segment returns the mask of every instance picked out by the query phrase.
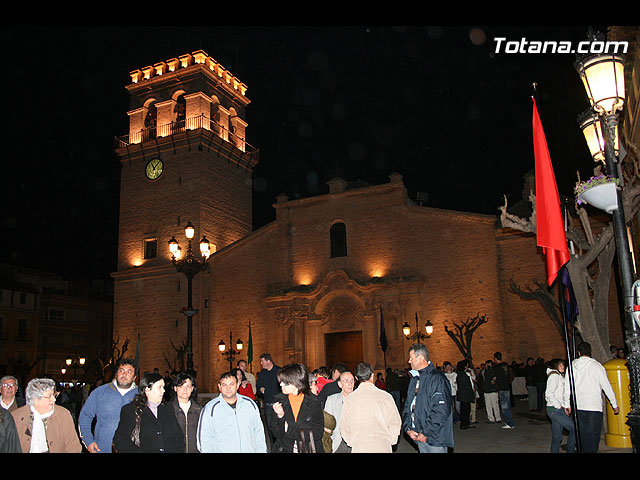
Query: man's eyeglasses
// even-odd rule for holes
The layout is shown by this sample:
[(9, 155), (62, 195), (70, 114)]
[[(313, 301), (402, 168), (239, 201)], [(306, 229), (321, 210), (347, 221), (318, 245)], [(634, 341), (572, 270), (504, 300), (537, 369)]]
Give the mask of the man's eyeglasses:
[(17, 388), (17, 385), (4, 383), (3, 382), (2, 387), (7, 388)]

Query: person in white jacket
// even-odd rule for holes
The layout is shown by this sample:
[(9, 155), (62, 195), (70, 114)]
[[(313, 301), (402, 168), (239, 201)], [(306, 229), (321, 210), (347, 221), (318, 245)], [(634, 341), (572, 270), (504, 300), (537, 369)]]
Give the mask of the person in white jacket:
[(197, 435), (197, 446), (199, 451), (203, 453), (267, 453), (265, 432), (257, 404), (251, 398), (237, 393), (238, 383), (236, 375), (230, 371), (221, 376), (218, 384), (220, 395), (207, 403), (201, 412)]
[(552, 437), (550, 449), (550, 453), (559, 453), (560, 447), (563, 437), (563, 430), (566, 429), (569, 433), (567, 443), (567, 453), (575, 453), (576, 442), (575, 427), (573, 420), (565, 409), (571, 405), (565, 402), (565, 375), (566, 365), (564, 360), (560, 359), (554, 359), (548, 362), (549, 367), (546, 371), (547, 375), (547, 380), (545, 393), (546, 407), (546, 412), (552, 423)]
[[(591, 357), (591, 347), (589, 343), (583, 342), (577, 346), (579, 357), (571, 363), (574, 382), (577, 419), (581, 450), (584, 453), (597, 453), (599, 447), (603, 417), (603, 404), (602, 393), (603, 391), (611, 404), (614, 414), (618, 414), (619, 411), (615, 395), (604, 368), (599, 362)], [(569, 375), (565, 379), (564, 405), (568, 405), (570, 393), (569, 382)], [(571, 407), (565, 407), (567, 412), (571, 411)]]

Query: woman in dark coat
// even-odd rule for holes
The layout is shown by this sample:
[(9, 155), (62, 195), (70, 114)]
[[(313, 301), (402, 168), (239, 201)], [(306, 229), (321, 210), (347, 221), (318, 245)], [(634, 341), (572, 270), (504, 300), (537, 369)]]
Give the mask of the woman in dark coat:
[(475, 402), (475, 395), (469, 374), (467, 373), (468, 365), (468, 360), (463, 360), (457, 363), (457, 375), (456, 379), (457, 387), (456, 400), (460, 402), (460, 429), (466, 429), (471, 428), (470, 416), (471, 410), (471, 404)]
[(275, 396), (276, 402), (273, 407), (275, 415), (271, 429), (275, 439), (272, 451), (279, 453), (324, 453), (322, 438), (324, 430), (324, 416), (321, 401), (310, 390), (308, 370), (301, 364), (291, 364), (282, 368), (278, 373), (282, 393)]
[(184, 453), (198, 453), (196, 436), (199, 419), (202, 407), (197, 401), (196, 381), (195, 376), (188, 372), (180, 372), (174, 378), (173, 383), (173, 387), (175, 394), (173, 401), (169, 404), (173, 409), (177, 420), (185, 439), (185, 448)]
[(113, 439), (114, 450), (120, 453), (183, 453), (185, 449), (184, 438), (172, 407), (162, 402), (164, 391), (164, 381), (161, 375), (157, 373), (146, 373), (141, 380), (138, 393), (132, 402), (122, 407), (119, 424)]

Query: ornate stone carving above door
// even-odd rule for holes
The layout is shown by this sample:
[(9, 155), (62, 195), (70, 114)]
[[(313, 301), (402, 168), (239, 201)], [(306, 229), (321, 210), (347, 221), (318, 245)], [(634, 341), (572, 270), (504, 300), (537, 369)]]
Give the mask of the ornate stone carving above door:
[(364, 319), (364, 311), (363, 304), (351, 294), (346, 292), (335, 292), (335, 295), (325, 303), (321, 313), (322, 326), (334, 331), (343, 331), (352, 330), (360, 327)]

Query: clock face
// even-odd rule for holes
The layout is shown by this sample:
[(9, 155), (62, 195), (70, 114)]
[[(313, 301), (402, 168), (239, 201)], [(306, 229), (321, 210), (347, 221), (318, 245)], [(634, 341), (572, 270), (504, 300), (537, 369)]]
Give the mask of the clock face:
[(153, 159), (147, 163), (145, 172), (147, 177), (151, 180), (155, 180), (162, 174), (163, 170), (163, 162), (159, 159)]

